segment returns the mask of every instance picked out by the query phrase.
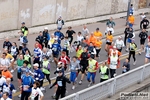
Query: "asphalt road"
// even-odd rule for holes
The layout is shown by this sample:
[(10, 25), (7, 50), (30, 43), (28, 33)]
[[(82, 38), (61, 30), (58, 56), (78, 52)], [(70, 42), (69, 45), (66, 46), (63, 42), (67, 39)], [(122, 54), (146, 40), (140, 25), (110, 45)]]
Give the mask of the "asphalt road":
[[(77, 83), (75, 90), (73, 90), (71, 89), (72, 85), (71, 84), (67, 84), (67, 88), (68, 94), (66, 95), (68, 95), (81, 90), (87, 88), (89, 83), (87, 81), (85, 76), (85, 80), (84, 78), (82, 85), (78, 85)], [(133, 63), (132, 65), (133, 61), (132, 56), (131, 59), (130, 63), (131, 65), (131, 69), (137, 68), (138, 67), (144, 64), (144, 59), (145, 55), (143, 52), (142, 55), (138, 55), (137, 53), (136, 57), (137, 59), (137, 63), (134, 67)], [(52, 97), (54, 89), (48, 89), (47, 83), (43, 84), (46, 85), (46, 89), (47, 89), (46, 93), (43, 94), (45, 95), (44, 100), (52, 100), (51, 95)], [(100, 53), (100, 59), (97, 61), (99, 62), (103, 61), (107, 59), (106, 52), (105, 53), (104, 49), (103, 47)], [(125, 48), (123, 48), (122, 54), (126, 56), (122, 56), (121, 59), (121, 66), (125, 60), (125, 58), (129, 57), (128, 56), (128, 54), (129, 53), (125, 52)], [(139, 42), (138, 33), (140, 32), (135, 32), (136, 34), (135, 38), (135, 42), (137, 43), (138, 48), (140, 47)], [(98, 82), (99, 84), (100, 76), (98, 72), (97, 71), (96, 80), (95, 78), (97, 84)], [(52, 66), (51, 77), (55, 77), (55, 74), (54, 76), (53, 72), (55, 69), (56, 68)], [(120, 69), (117, 69), (117, 75), (121, 74), (122, 70), (122, 68), (118, 68)], [(80, 78), (80, 74), (78, 77), (78, 81), (81, 81), (79, 80)], [(104, 48), (105, 43), (104, 41), (102, 48), (103, 46)], [(16, 96), (15, 99), (15, 100), (19, 100)], [(74, 52), (73, 51), (72, 55), (76, 54)], [(18, 93), (14, 94), (17, 95), (17, 94)], [(115, 38), (117, 38), (116, 36)], [(68, 73), (67, 71), (66, 73)], [(17, 86), (16, 84), (15, 86)]]
[[(67, 87), (68, 94), (66, 95), (68, 95), (81, 90), (87, 88), (88, 84), (87, 80), (86, 82), (86, 76), (84, 80), (83, 79), (83, 84), (81, 85), (75, 85), (77, 86), (75, 90), (71, 90), (71, 86), (73, 85), (68, 84)], [(90, 31), (95, 31), (96, 28), (99, 27), (102, 33), (103, 31), (104, 33), (105, 27), (106, 29), (105, 22), (101, 23), (96, 23), (88, 25), (87, 26)], [(119, 32), (123, 33), (125, 27), (124, 25), (125, 19), (116, 19), (115, 22), (116, 22), (115, 31), (121, 31)], [(134, 67), (133, 64), (132, 65), (133, 61), (132, 57), (131, 59), (131, 69), (135, 68), (144, 64), (144, 52), (143, 54), (139, 56), (140, 55), (136, 55), (137, 61), (137, 63)], [(30, 50), (33, 50), (34, 41), (37, 35), (38, 34), (28, 35), (29, 42), (28, 46)], [(102, 49), (100, 53), (100, 59), (97, 61), (99, 62), (103, 61), (107, 59), (106, 52), (104, 51), (105, 41), (103, 40), (104, 41), (103, 44)], [(44, 100), (52, 100), (51, 97), (53, 94), (54, 89), (49, 90), (47, 86), (46, 86), (47, 90), (47, 92), (43, 94), (45, 95)], [(51, 78), (56, 76), (53, 73), (55, 70), (56, 69), (54, 64), (52, 62), (51, 64)], [(14, 72), (13, 75), (14, 75), (14, 79), (13, 83), (16, 87), (16, 89), (18, 85), (16, 76), (17, 76), (16, 72)], [(140, 47), (139, 44), (139, 39), (137, 33), (135, 39), (135, 40), (138, 46), (138, 48)], [(79, 27), (72, 28), (77, 32), (80, 30), (82, 30), (82, 26), (77, 26)], [(100, 79), (99, 73), (97, 73), (96, 78), (96, 83), (99, 83), (99, 77)], [(14, 94), (14, 100), (20, 100), (20, 99), (16, 97), (19, 93), (20, 92), (18, 92)], [(136, 20), (138, 20), (138, 21), (134, 22), (136, 23), (134, 24), (139, 26), (139, 16), (138, 17), (137, 15)], [(19, 42), (17, 42), (17, 38), (10, 39), (11, 42), (15, 41), (19, 46)], [(127, 58), (127, 56), (125, 56), (121, 57), (122, 61), (121, 59), (121, 66), (122, 64), (123, 63), (125, 58)], [(118, 75), (121, 74), (122, 70), (120, 67), (118, 70), (117, 68), (117, 73)], [(125, 52), (125, 47), (122, 52), (122, 54), (126, 54), (128, 52)], [(75, 55), (75, 52), (73, 52), (70, 54), (71, 56)], [(2, 45), (3, 41), (4, 40), (0, 40), (0, 45)], [(61, 31), (65, 33), (67, 29), (64, 29)], [(80, 74), (78, 77), (78, 81), (81, 81), (79, 80), (80, 78)], [(52, 33), (55, 31), (50, 31), (50, 33)], [(43, 85), (47, 85), (47, 83), (46, 83)], [(0, 48), (1, 50), (2, 48), (2, 47)], [(68, 73), (67, 71), (66, 73)], [(76, 37), (75, 38), (76, 40)]]

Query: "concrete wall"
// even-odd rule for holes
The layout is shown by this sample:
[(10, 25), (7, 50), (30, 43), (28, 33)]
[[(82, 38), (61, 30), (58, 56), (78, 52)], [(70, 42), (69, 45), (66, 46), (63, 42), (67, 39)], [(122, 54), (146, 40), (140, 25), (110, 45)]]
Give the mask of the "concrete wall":
[[(20, 23), (24, 21), (25, 22), (27, 27), (31, 27), (36, 26), (48, 24), (55, 23), (59, 15), (60, 16), (61, 15), (65, 21), (70, 21), (79, 19), (92, 18), (103, 15), (115, 14), (117, 13), (126, 11), (127, 9), (128, 0), (0, 0), (0, 8), (1, 6), (0, 13), (0, 31), (10, 30), (15, 29), (19, 29), (21, 25)], [(132, 0), (135, 10), (138, 10), (138, 4), (139, 0)], [(146, 1), (149, 2), (149, 0)]]

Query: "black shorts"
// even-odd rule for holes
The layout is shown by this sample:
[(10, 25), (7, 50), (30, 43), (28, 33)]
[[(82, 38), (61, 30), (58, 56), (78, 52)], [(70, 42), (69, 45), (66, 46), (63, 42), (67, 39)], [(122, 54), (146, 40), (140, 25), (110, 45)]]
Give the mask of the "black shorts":
[(59, 56), (59, 54), (53, 54), (54, 59), (55, 58), (58, 58)]
[(106, 42), (107, 45), (111, 45), (112, 42)]
[(140, 44), (143, 45), (145, 44), (145, 39), (140, 39)]
[(73, 37), (68, 37), (70, 45), (72, 43), (73, 39)]
[(20, 79), (21, 79), (21, 73), (19, 72), (17, 72), (17, 78)]
[(87, 67), (84, 67), (80, 69), (83, 75), (85, 72), (86, 70), (87, 72)]

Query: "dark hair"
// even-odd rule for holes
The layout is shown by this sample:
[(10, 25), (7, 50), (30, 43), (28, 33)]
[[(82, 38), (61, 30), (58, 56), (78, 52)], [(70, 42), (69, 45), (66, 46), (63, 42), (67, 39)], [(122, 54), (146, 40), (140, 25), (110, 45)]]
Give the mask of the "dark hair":
[(0, 71), (0, 75), (2, 75), (2, 71)]
[(133, 6), (133, 4), (130, 5)]
[(28, 65), (28, 63), (29, 63), (26, 59), (23, 63)]
[(72, 29), (72, 27), (70, 26), (67, 28)]
[(16, 42), (12, 42), (15, 44), (16, 48), (17, 46)]
[(9, 96), (9, 93), (8, 92), (4, 92), (3, 95), (6, 94), (6, 96)]
[(39, 85), (41, 84), (37, 81), (35, 81), (34, 84), (36, 84), (37, 87), (41, 86)]
[(78, 32), (78, 34), (81, 34), (81, 32)]
[(7, 53), (3, 52), (4, 55), (7, 56)]
[(77, 59), (77, 57), (75, 56), (71, 57)]

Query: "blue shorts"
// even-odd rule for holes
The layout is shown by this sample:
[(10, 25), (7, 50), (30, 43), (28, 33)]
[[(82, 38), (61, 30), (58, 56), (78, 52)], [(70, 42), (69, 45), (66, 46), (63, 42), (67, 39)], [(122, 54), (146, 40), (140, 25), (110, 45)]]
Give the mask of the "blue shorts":
[(130, 42), (132, 41), (129, 37), (127, 41), (128, 43), (132, 43)]
[(88, 72), (87, 76), (87, 80), (90, 81), (90, 77), (92, 76), (92, 81), (94, 84), (95, 80), (96, 72), (90, 73), (92, 72)]
[(150, 57), (146, 57), (146, 56), (144, 57), (150, 60)]
[(76, 77), (77, 73), (75, 72), (71, 72), (70, 75), (70, 80), (71, 82), (75, 82)]

